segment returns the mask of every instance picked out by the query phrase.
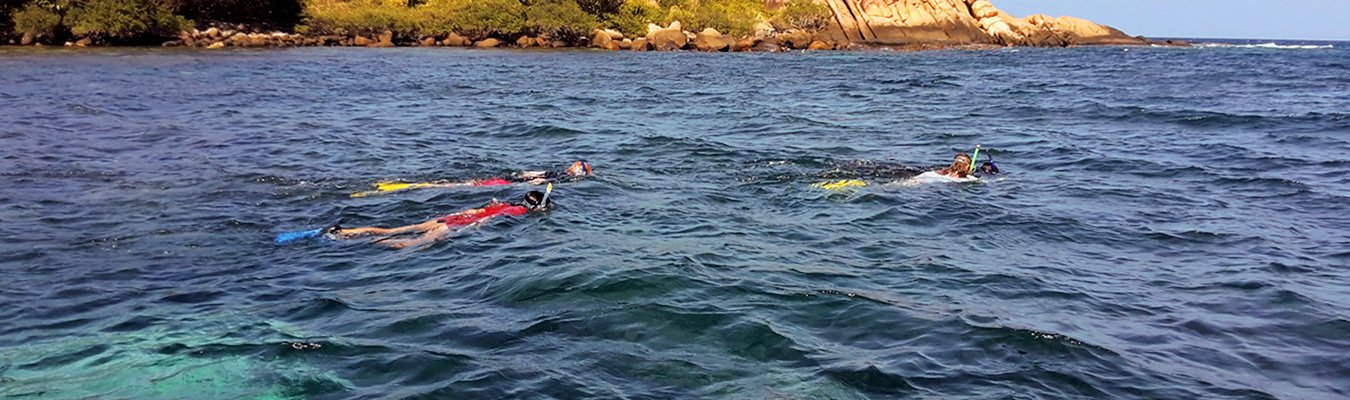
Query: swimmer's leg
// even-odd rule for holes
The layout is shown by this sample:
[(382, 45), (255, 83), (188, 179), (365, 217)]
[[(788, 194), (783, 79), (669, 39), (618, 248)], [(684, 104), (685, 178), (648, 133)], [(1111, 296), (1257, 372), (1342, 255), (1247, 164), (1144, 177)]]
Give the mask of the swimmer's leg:
[(435, 220), (431, 220), (418, 224), (410, 225), (394, 228), (369, 227), (349, 228), (338, 229), (335, 233), (338, 237), (343, 239), (362, 236), (377, 235), (386, 236), (417, 232), (425, 232), (436, 229), (438, 227), (444, 227), (445, 225)]
[(409, 239), (393, 240), (383, 240), (378, 242), (379, 244), (394, 248), (403, 248), (424, 245), (440, 240), (449, 235), (453, 230), (449, 227), (443, 224), (438, 224), (438, 227), (427, 231), (418, 237)]

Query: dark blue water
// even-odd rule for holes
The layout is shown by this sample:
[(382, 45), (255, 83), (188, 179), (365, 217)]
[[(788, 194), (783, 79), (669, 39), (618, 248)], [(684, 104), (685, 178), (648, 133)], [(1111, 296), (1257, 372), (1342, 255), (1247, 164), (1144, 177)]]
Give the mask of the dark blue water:
[[(1336, 399), (1350, 396), (1350, 45), (1327, 48), (1102, 48), (975, 51), (737, 54), (318, 49), (208, 52), (126, 49), (85, 51), (0, 49), (0, 385), (3, 398), (791, 398), (1234, 398)], [(427, 247), (393, 251), (357, 241), (274, 246), (274, 233), (326, 225), (407, 224), (524, 193), (526, 187), (423, 191), (357, 199), (347, 196), (382, 180), (467, 179), (562, 165), (582, 157), (596, 165), (594, 178), (558, 186), (552, 213), (496, 221)], [(817, 172), (860, 159), (935, 167), (977, 144), (998, 159), (1006, 174), (977, 184), (885, 182), (847, 191), (812, 189)]]

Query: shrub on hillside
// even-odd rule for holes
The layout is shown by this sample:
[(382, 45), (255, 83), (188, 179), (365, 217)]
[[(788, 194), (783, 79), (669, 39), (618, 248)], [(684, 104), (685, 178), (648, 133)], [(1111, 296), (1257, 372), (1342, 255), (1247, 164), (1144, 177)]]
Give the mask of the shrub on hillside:
[(52, 8), (43, 6), (36, 3), (31, 3), (13, 14), (13, 31), (18, 34), (25, 35), (31, 35), (42, 38), (50, 38), (58, 35), (64, 31), (62, 24), (62, 16)]
[(526, 28), (526, 8), (519, 0), (432, 0), (423, 6), (433, 10), (435, 23), (462, 34), (474, 41), (489, 37), (513, 35), (520, 32)]
[(595, 16), (603, 16), (617, 12), (619, 9), (625, 2), (624, 0), (576, 0), (576, 2), (580, 7), (584, 11)]
[(763, 20), (768, 13), (765, 9), (763, 0), (703, 0), (699, 1), (690, 1), (683, 7), (678, 6), (671, 8), (670, 19), (681, 21), (686, 29), (695, 32), (707, 28), (713, 28), (724, 34), (745, 35), (752, 32), (755, 24)]
[(833, 20), (833, 14), (829, 7), (811, 0), (791, 0), (775, 16), (772, 21), (774, 28), (779, 30), (800, 29), (811, 32), (827, 29)]
[(572, 42), (586, 35), (599, 25), (596, 17), (584, 11), (575, 0), (536, 0), (526, 8), (526, 17), (527, 33)]
[(429, 25), (429, 14), (424, 10), (386, 0), (310, 0), (305, 7), (304, 14), (306, 26), (299, 29), (310, 32), (345, 35), (376, 35), (387, 30), (402, 34), (409, 34), (421, 31)]
[(240, 23), (277, 29), (288, 30), (295, 26), (300, 21), (302, 9), (301, 0), (164, 0), (176, 13), (199, 23), (219, 22), (224, 23)]
[(182, 30), (191, 29), (191, 23), (183, 17), (173, 14), (167, 6), (155, 0), (85, 0), (83, 4), (70, 10), (67, 20), (72, 33), (79, 36), (95, 36), (122, 41), (169, 37), (175, 36)]
[(14, 30), (13, 21), (12, 17), (14, 12), (18, 10), (23, 4), (20, 0), (0, 0), (0, 39), (4, 38)]
[(666, 12), (657, 5), (646, 0), (626, 0), (615, 12), (605, 17), (607, 25), (618, 30), (628, 36), (635, 37), (646, 35), (648, 23), (654, 23), (661, 24), (665, 18)]

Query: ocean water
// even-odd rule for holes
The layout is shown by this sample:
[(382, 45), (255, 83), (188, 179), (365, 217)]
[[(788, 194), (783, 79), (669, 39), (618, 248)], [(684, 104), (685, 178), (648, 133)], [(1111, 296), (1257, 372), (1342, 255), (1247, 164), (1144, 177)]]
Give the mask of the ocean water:
[[(211, 52), (150, 49), (48, 50), (0, 49), (0, 399), (341, 398), (605, 398), (652, 399), (1072, 398), (1343, 399), (1350, 393), (1350, 44), (1251, 45), (1200, 48), (1101, 48), (968, 51), (741, 54), (322, 49)], [(429, 246), (394, 251), (361, 240), (274, 245), (273, 235), (340, 222), (347, 226), (409, 224), (525, 193), (526, 186), (417, 191), (351, 199), (381, 180), (481, 179), (524, 169), (556, 169), (577, 158), (595, 164), (593, 178), (557, 185), (552, 212), (494, 221)], [(821, 171), (860, 161), (934, 168), (978, 144), (1005, 170), (999, 178), (959, 184), (879, 179), (843, 191), (813, 188)]]

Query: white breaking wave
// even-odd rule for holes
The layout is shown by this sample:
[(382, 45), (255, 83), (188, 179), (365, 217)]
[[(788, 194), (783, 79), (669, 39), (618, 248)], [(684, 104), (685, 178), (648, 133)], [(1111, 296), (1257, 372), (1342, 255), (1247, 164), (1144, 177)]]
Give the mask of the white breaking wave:
[(1212, 48), (1252, 48), (1275, 49), (1332, 49), (1335, 45), (1284, 45), (1271, 42), (1272, 43), (1250, 44), (1240, 45), (1236, 44), (1214, 43), (1203, 43), (1197, 44), (1197, 47)]

